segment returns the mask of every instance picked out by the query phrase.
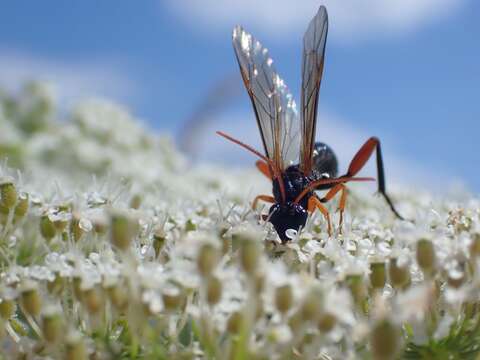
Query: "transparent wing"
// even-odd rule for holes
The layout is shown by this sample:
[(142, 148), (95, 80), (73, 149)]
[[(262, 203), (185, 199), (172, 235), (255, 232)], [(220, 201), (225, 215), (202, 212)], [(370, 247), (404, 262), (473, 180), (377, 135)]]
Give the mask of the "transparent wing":
[(272, 160), (275, 166), (281, 171), (293, 163), (298, 162), (300, 145), (300, 125), (295, 102), (283, 80), (279, 77), (273, 65), (273, 60), (269, 57), (267, 49), (251, 35), (238, 26), (233, 29), (233, 45), (247, 91), (251, 99), (265, 151), (267, 157)]
[(325, 48), (328, 29), (328, 16), (325, 6), (320, 6), (316, 16), (312, 19), (304, 36), (303, 43), (302, 83), (301, 106), (301, 138), (300, 162), (301, 170), (306, 174), (310, 174), (312, 167), (313, 153), (315, 141), (315, 137), (319, 91), (323, 72)]

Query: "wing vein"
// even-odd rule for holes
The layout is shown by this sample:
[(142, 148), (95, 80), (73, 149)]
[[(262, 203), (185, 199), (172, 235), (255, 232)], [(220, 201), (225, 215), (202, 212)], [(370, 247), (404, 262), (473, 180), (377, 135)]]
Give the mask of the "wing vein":
[(268, 51), (252, 36), (240, 27), (236, 27), (233, 32), (233, 45), (244, 82), (251, 100), (264, 147), (266, 155), (280, 172), (284, 170), (290, 165), (298, 161), (299, 157), (299, 147), (300, 124), (294, 100), (283, 81), (277, 74), (272, 61), (268, 55)]
[(301, 123), (300, 127), (302, 132), (301, 136), (300, 165), (301, 170), (308, 176), (311, 172), (312, 168), (313, 154), (317, 116), (317, 111), (319, 92), (322, 77), (325, 48), (328, 29), (328, 17), (325, 7), (321, 6), (315, 16), (311, 21), (304, 36), (303, 43), (302, 79), (301, 112)]

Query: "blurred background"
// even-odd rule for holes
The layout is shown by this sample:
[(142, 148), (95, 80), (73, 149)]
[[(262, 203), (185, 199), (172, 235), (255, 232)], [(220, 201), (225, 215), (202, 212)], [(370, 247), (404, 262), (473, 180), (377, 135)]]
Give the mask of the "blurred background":
[[(478, 135), (480, 128), (479, 84), (480, 80), (480, 2), (471, 0), (380, 0), (268, 1), (158, 0), (131, 2), (85, 0), (81, 2), (36, 2), (20, 1), (3, 3), (0, 15), (0, 87), (16, 92), (30, 78), (54, 83), (62, 111), (67, 111), (79, 100), (92, 97), (108, 98), (125, 105), (150, 128), (172, 134), (181, 148), (193, 155), (195, 160), (250, 166), (254, 160), (248, 153), (216, 136), (214, 130), (223, 130), (261, 149), (259, 136), (248, 97), (243, 87), (231, 44), (231, 28), (240, 23), (268, 48), (279, 73), (299, 100), (302, 35), (321, 3), (327, 6), (330, 23), (324, 75), (321, 90), (317, 139), (328, 143), (337, 151), (343, 171), (356, 151), (369, 136), (376, 135), (382, 139), (388, 179), (413, 186), (428, 186), (439, 190), (459, 183), (476, 192), (480, 190)], [(374, 170), (374, 160), (365, 174)]]

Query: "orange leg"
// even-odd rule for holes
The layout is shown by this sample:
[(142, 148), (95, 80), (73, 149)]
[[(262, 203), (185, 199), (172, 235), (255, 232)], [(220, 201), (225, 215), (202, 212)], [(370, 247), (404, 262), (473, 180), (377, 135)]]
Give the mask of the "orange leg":
[(356, 154), (352, 160), (349, 166), (347, 173), (342, 177), (351, 177), (356, 175), (363, 167), (369, 159), (375, 149), (376, 151), (377, 172), (378, 176), (378, 191), (385, 199), (393, 212), (398, 218), (403, 220), (403, 217), (398, 213), (389, 197), (386, 192), (385, 178), (384, 171), (383, 160), (381, 151), (380, 140), (375, 137), (370, 137), (364, 144)]
[(255, 197), (252, 204), (252, 208), (255, 209), (257, 204), (259, 200), (263, 200), (263, 201), (271, 203), (275, 203), (276, 201), (274, 197), (273, 196), (263, 195), (259, 195)]
[(255, 164), (259, 171), (271, 180), (272, 179), (272, 175), (271, 174), (270, 169), (267, 163), (261, 160), (257, 160)]
[(324, 203), (329, 201), (340, 191), (341, 191), (341, 195), (338, 210), (340, 213), (339, 228), (339, 232), (342, 233), (343, 219), (343, 213), (346, 205), (347, 189), (345, 185), (343, 184), (338, 184), (328, 191), (328, 192), (324, 197), (319, 200)]
[[(353, 176), (357, 174), (361, 170), (368, 160), (372, 154), (376, 147), (377, 149), (377, 153), (379, 152), (380, 144), (379, 139), (375, 137), (371, 137), (365, 142), (359, 150), (351, 161), (347, 172), (348, 176)], [(379, 163), (378, 158), (382, 157), (377, 155), (377, 164)], [(381, 167), (383, 171), (383, 162), (381, 159), (382, 165)]]
[(327, 221), (328, 233), (330, 237), (332, 233), (332, 230), (330, 218), (329, 213), (327, 209), (315, 195), (309, 198), (308, 203), (308, 211), (312, 213), (313, 213), (315, 209), (318, 209), (322, 214), (326, 220)]

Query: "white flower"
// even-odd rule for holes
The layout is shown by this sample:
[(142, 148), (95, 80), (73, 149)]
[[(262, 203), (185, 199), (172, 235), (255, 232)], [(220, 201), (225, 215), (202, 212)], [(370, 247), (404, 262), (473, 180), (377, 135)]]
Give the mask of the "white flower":
[(74, 268), (68, 260), (67, 256), (64, 254), (60, 254), (55, 252), (51, 252), (45, 256), (45, 264), (52, 272), (57, 273), (62, 277), (69, 277), (73, 276)]
[(434, 298), (434, 289), (431, 284), (426, 284), (422, 285), (419, 285), (412, 287), (406, 291), (398, 294), (395, 300), (395, 310), (394, 314), (402, 321), (407, 321), (414, 320), (423, 321), (424, 318), (429, 307), (433, 304)]
[(156, 291), (152, 289), (147, 290), (143, 291), (142, 295), (142, 299), (143, 303), (147, 304), (149, 309), (152, 313), (156, 314), (162, 311), (164, 308), (162, 299), (161, 294)]
[(353, 306), (351, 297), (349, 292), (345, 289), (330, 288), (325, 291), (326, 293), (324, 311), (328, 313), (332, 314), (336, 317), (338, 321), (346, 325), (353, 326), (356, 321), (355, 317), (353, 313)]

